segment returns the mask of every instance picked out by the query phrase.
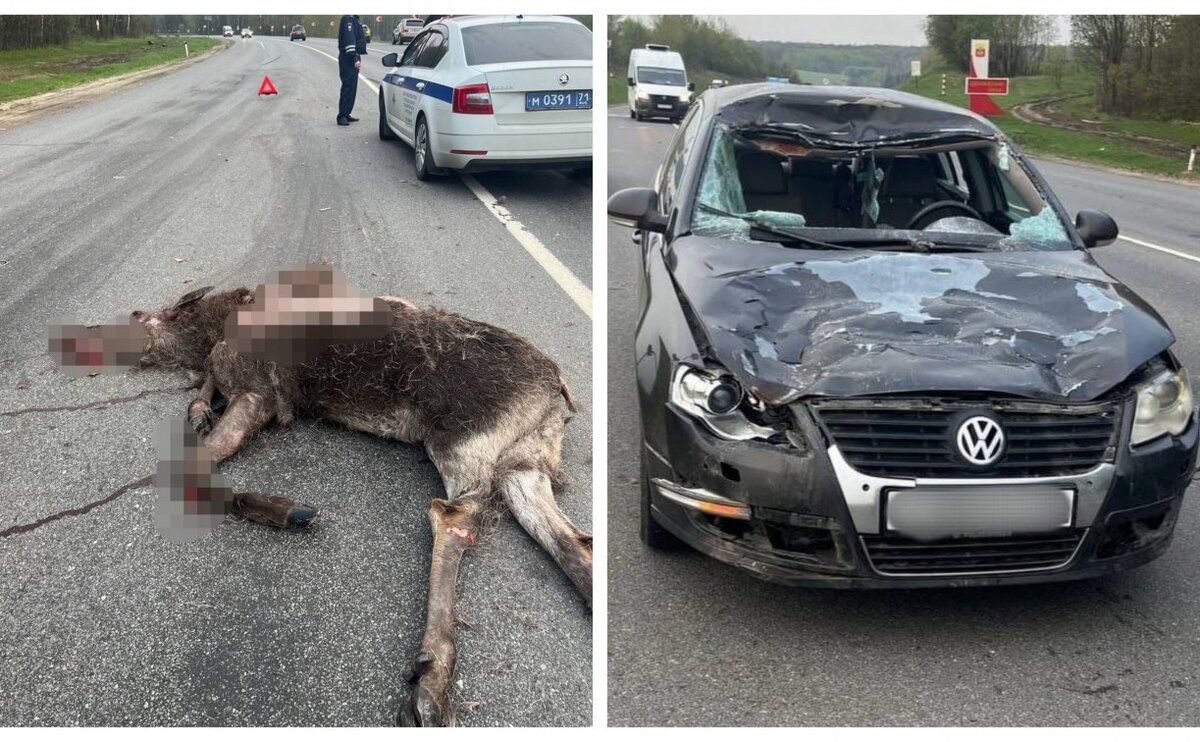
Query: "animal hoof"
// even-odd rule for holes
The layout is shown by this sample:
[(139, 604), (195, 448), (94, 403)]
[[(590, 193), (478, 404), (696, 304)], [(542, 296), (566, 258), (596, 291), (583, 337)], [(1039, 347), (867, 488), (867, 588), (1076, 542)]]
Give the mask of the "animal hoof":
[(448, 722), (442, 710), (427, 690), (419, 684), (409, 686), (397, 715), (397, 725), (405, 727), (434, 727), (449, 726)]
[(205, 409), (200, 413), (189, 417), (188, 421), (192, 428), (200, 435), (206, 435), (212, 430), (213, 424), (213, 417), (211, 409)]
[(318, 509), (302, 504), (297, 504), (288, 511), (286, 518), (286, 527), (290, 529), (302, 529), (308, 527), (318, 514)]

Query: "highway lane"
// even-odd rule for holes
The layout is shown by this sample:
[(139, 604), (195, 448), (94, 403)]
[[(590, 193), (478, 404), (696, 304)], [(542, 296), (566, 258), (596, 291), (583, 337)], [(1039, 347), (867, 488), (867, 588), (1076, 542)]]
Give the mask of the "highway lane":
[[(521, 332), (558, 361), (584, 411), (568, 427), (563, 454), (570, 485), (560, 498), (564, 511), (585, 530), (591, 527), (591, 331), (588, 319), (465, 186), (455, 178), (419, 184), (406, 149), (380, 141), (370, 117), (355, 127), (335, 127), (337, 72), (331, 60), (279, 38), (242, 41), (207, 60), (0, 136), (0, 531), (93, 503), (155, 468), (152, 431), (161, 419), (182, 416), (189, 397), (182, 374), (154, 371), (73, 380), (57, 371), (45, 351), (45, 326), (55, 318), (98, 323), (137, 308), (159, 308), (197, 285), (255, 285), (282, 268), (328, 256), (364, 292), (409, 297)], [(426, 503), (443, 492), (436, 472), (419, 447), (391, 444), (327, 424), (302, 421), (288, 429), (271, 428), (223, 467), (235, 488), (288, 494), (320, 506), (323, 518), (310, 533), (289, 534), (230, 520), (202, 541), (178, 547), (159, 537), (152, 524), (150, 488), (131, 489), (108, 504), (0, 540), (0, 725), (390, 725), (397, 691), (423, 631), (430, 545)], [(467, 559), (461, 581), (457, 701), (479, 703), (459, 715), (464, 725), (579, 725), (591, 722), (591, 615), (549, 558), (514, 523), (506, 522)], [(590, 230), (540, 235), (567, 262), (590, 249)], [(281, 94), (261, 99), (254, 94), (267, 73)], [(588, 215), (586, 195), (575, 195), (574, 213)]]
[[(590, 176), (562, 171), (502, 172), (480, 173), (473, 176), (519, 220), (583, 282), (590, 286), (592, 282), (591, 229), (591, 206), (593, 190)], [(375, 41), (368, 45), (360, 75), (376, 87), (375, 91), (361, 83), (353, 112), (362, 120), (357, 126), (368, 127), (373, 135), (379, 122), (377, 92), (381, 78), (391, 70), (382, 66), (382, 57), (393, 52), (401, 55), (408, 45), (390, 45), (390, 36), (385, 42)], [(322, 89), (322, 95), (328, 102), (330, 114), (336, 117), (338, 86), (338, 70), (335, 61), (329, 60), (328, 81)], [(311, 38), (306, 42), (289, 42), (296, 46), (306, 45), (333, 57), (337, 56), (336, 39)], [(401, 157), (411, 163), (412, 149), (401, 142), (392, 142), (393, 147), (402, 153)]]
[[(768, 584), (693, 552), (652, 553), (637, 540), (637, 467), (639, 438), (631, 359), (638, 259), (627, 228), (608, 229), (609, 327), (609, 722), (616, 725), (1195, 725), (1200, 723), (1200, 583), (1194, 567), (1200, 557), (1200, 514), (1192, 487), (1170, 550), (1159, 560), (1132, 573), (1098, 581), (1041, 587), (865, 593), (795, 589)], [(1069, 209), (1099, 208), (1111, 211), (1126, 233), (1195, 254), (1199, 189), (1049, 162), (1038, 164)], [(1120, 242), (1094, 253), (1103, 265), (1149, 300), (1170, 321), (1178, 337), (1177, 352), (1194, 371), (1200, 367), (1200, 330), (1193, 318), (1200, 264)], [(634, 123), (618, 108), (609, 110), (609, 191), (648, 183), (675, 129), (663, 122)]]

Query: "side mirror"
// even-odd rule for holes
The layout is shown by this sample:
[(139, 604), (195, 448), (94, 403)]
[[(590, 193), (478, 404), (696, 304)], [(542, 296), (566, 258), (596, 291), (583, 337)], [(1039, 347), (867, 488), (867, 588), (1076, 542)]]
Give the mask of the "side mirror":
[(1091, 210), (1081, 210), (1075, 218), (1075, 226), (1086, 247), (1091, 248), (1110, 244), (1116, 240), (1119, 234), (1118, 226), (1111, 216), (1103, 212)]
[(629, 87), (635, 86), (635, 82), (633, 77), (627, 77), (627, 86), (631, 86)]
[(397, 53), (389, 53), (382, 58), (381, 62), (384, 67), (395, 67), (399, 66), (398, 55)]
[(693, 82), (689, 82), (686, 88), (690, 91), (694, 91), (695, 89), (695, 83)]
[(660, 213), (657, 206), (658, 196), (653, 189), (645, 187), (626, 188), (612, 195), (608, 201), (607, 208), (610, 219), (617, 224), (649, 232), (664, 233), (667, 226), (667, 217)]

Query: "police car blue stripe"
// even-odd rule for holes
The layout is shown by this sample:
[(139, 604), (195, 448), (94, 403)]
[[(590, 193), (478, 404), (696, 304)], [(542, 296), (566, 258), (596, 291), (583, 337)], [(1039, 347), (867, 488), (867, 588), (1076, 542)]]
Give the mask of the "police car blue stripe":
[(387, 84), (396, 85), (416, 91), (416, 85), (421, 82), (425, 83), (424, 89), (417, 91), (448, 103), (453, 101), (453, 88), (430, 81), (412, 77), (405, 78), (398, 74), (394, 73), (385, 76), (382, 81)]

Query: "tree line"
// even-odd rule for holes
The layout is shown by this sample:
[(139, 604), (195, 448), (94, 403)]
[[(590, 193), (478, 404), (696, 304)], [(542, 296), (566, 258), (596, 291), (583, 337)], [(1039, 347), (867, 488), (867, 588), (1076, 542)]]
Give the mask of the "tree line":
[(709, 70), (723, 74), (734, 81), (761, 80), (768, 76), (792, 77), (790, 69), (784, 63), (771, 61), (756, 45), (741, 38), (722, 20), (683, 15), (656, 16), (648, 26), (635, 18), (611, 16), (608, 17), (609, 69), (615, 74), (623, 78), (631, 50), (644, 47), (647, 43), (666, 44), (681, 54), (688, 70)]
[(1072, 42), (1082, 62), (1095, 75), (1095, 97), (1097, 109), (1109, 113), (1147, 118), (1197, 120), (1200, 116), (1200, 44), (1197, 40), (1200, 29), (1200, 17), (1192, 15), (1075, 15), (1071, 17)]
[(139, 37), (154, 32), (155, 21), (153, 16), (125, 15), (0, 15), (0, 51), (35, 48), (45, 46), (66, 44), (77, 38), (105, 39), (119, 37)]
[(1057, 35), (1055, 16), (1017, 15), (931, 15), (926, 17), (925, 32), (927, 43), (951, 69), (968, 73), (970, 43), (972, 39), (989, 39), (989, 75), (993, 77), (1014, 77), (1040, 74), (1049, 47), (1054, 44)]

